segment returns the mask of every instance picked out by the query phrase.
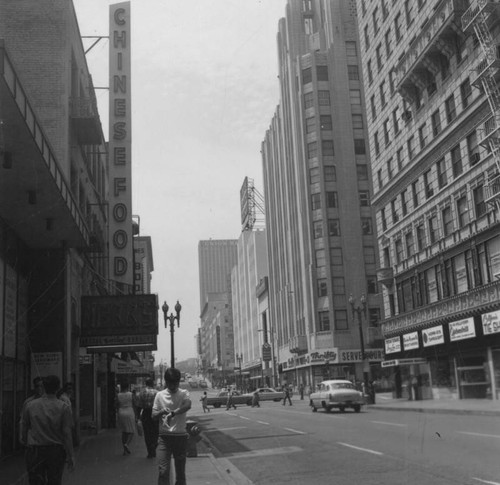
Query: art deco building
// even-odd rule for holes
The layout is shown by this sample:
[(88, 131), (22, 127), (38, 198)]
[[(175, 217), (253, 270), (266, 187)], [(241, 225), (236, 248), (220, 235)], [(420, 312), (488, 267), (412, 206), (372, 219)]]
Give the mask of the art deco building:
[[(289, 0), (286, 7), (286, 17), (279, 22), (278, 50), (280, 101), (262, 146), (266, 211), (266, 227), (269, 264), (269, 322), (276, 337), (276, 350), (282, 382), (314, 386), (325, 377), (345, 377), (361, 380), (370, 370), (374, 378), (383, 356), (381, 342), (376, 340), (380, 313), (376, 273), (377, 263), (374, 221), (371, 205), (372, 189), (367, 150), (367, 122), (364, 112), (364, 97), (361, 79), (361, 51), (359, 47), (355, 2), (347, 0), (307, 1)], [(358, 311), (351, 311), (350, 294)]]
[(498, 78), (500, 31), (499, 2), (451, 0), (371, 1), (359, 0), (357, 4), (360, 29), (371, 163), (375, 181), (372, 202), (375, 207), (380, 260), (379, 280), (383, 285), (386, 372), (398, 396), (405, 392), (407, 382), (416, 377), (418, 383), (417, 398), (497, 398), (500, 381), (500, 243), (498, 209), (499, 103)]

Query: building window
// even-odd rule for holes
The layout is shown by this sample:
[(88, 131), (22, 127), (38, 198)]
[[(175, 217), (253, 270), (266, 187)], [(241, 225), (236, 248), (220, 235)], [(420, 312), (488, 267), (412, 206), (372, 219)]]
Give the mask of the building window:
[(383, 180), (382, 173), (382, 169), (379, 169), (377, 172), (377, 179), (379, 188), (380, 190), (383, 186)]
[(338, 207), (338, 197), (337, 192), (333, 191), (326, 191), (326, 198), (327, 208), (334, 208)]
[(335, 166), (330, 165), (326, 165), (325, 167), (324, 165), (324, 172), (325, 182), (332, 182), (336, 181), (336, 171)]
[(387, 175), (389, 180), (391, 180), (393, 177), (393, 162), (392, 158), (389, 158), (387, 162)]
[(365, 140), (363, 139), (354, 139), (354, 146), (355, 154), (358, 155), (365, 155), (366, 153)]
[(356, 164), (357, 176), (357, 178), (359, 181), (364, 180), (368, 180), (368, 170), (367, 165)]
[(316, 128), (316, 120), (314, 116), (312, 117), (306, 118), (306, 133), (308, 134), (314, 132)]
[(476, 164), (480, 161), (480, 155), (478, 143), (476, 130), (472, 131), (467, 137), (467, 146), (470, 166), (474, 166)]
[(319, 90), (318, 93), (318, 102), (320, 106), (330, 106), (330, 92), (327, 90)]
[(416, 181), (411, 184), (412, 189), (412, 193), (413, 205), (414, 209), (418, 207), (419, 205), (418, 183), (418, 182), (419, 181)]
[(328, 67), (326, 66), (316, 66), (316, 70), (317, 78), (318, 81), (328, 81)]
[(481, 185), (473, 189), (473, 196), (475, 212), (476, 217), (480, 217), (486, 214), (486, 204), (484, 198), (484, 193), (483, 186)]
[(328, 232), (329, 236), (340, 236), (340, 224), (338, 219), (329, 219), (328, 222)]
[(337, 247), (335, 248), (330, 248), (330, 261), (332, 266), (342, 266), (343, 262), (342, 251), (342, 249)]
[(384, 249), (383, 247), (383, 264), (385, 268), (389, 267), (391, 266), (390, 249), (389, 247), (385, 247)]
[(329, 115), (321, 115), (320, 118), (320, 125), (321, 131), (332, 131), (332, 117)]
[(399, 223), (399, 217), (397, 211), (397, 205), (396, 199), (393, 199), (391, 202), (391, 212), (393, 224), (396, 224), (398, 221)]
[(376, 156), (380, 155), (380, 151), (379, 136), (378, 132), (375, 132), (374, 135), (373, 139), (374, 141), (374, 147)]
[(452, 234), (453, 230), (453, 221), (451, 208), (452, 207), (448, 206), (442, 210), (441, 216), (442, 214), (442, 219), (444, 236), (448, 236)]
[(398, 170), (402, 170), (403, 166), (403, 149), (401, 146), (396, 152), (396, 154)]
[(396, 74), (393, 68), (389, 72), (389, 81), (390, 93), (393, 94), (394, 94), (395, 90), (395, 82)]
[(375, 34), (377, 34), (379, 30), (378, 13), (378, 7), (375, 7), (372, 14), (373, 20), (373, 25)]
[(308, 159), (311, 159), (317, 157), (317, 142), (315, 141), (307, 144)]
[(440, 114), (439, 110), (437, 110), (432, 114), (431, 119), (432, 129), (433, 135), (434, 137), (438, 135), (441, 131), (441, 125)]
[(330, 331), (330, 325), (329, 312), (327, 311), (322, 311), (318, 313), (319, 317), (319, 331)]
[(425, 249), (426, 245), (425, 229), (424, 224), (419, 224), (416, 228), (418, 250), (421, 251)]
[(368, 276), (366, 281), (367, 285), (367, 293), (373, 295), (378, 294), (378, 284), (376, 276)]
[(369, 235), (373, 234), (372, 223), (371, 218), (362, 218), (361, 220), (362, 234), (365, 235)]
[(376, 56), (378, 72), (380, 72), (381, 71), (383, 66), (382, 57), (382, 46), (383, 45), (379, 44), (376, 49)]
[(305, 109), (312, 108), (314, 105), (314, 92), (304, 93), (304, 105)]
[(390, 143), (389, 128), (389, 119), (386, 119), (384, 122), (383, 128), (384, 132), (384, 138), (386, 148)]
[(406, 191), (402, 191), (400, 195), (401, 201), (402, 212), (403, 216), (406, 216), (408, 213), (408, 208), (406, 198)]
[(408, 152), (408, 156), (410, 160), (414, 157), (415, 153), (415, 138), (413, 134), (408, 140), (407, 143)]
[(369, 207), (370, 205), (370, 198), (369, 191), (359, 191), (359, 202), (361, 207)]
[(456, 145), (453, 149), (452, 147), (450, 154), (451, 154), (452, 168), (452, 170), (454, 178), (455, 178), (462, 174), (463, 172), (463, 167), (460, 149), (460, 145)]
[(352, 41), (346, 41), (345, 45), (346, 47), (346, 57), (355, 62), (357, 59), (357, 55), (356, 42)]
[(420, 149), (423, 149), (426, 145), (427, 132), (426, 131), (426, 125), (424, 124), (420, 126), (418, 131), (419, 137)]
[(413, 233), (411, 230), (405, 234), (405, 239), (406, 251), (407, 257), (411, 257), (415, 254), (415, 250)]
[(372, 120), (375, 120), (377, 116), (376, 103), (375, 95), (372, 95), (370, 99), (370, 103), (371, 109)]
[(369, 29), (368, 23), (364, 28), (364, 36), (365, 46), (365, 50), (368, 50), (370, 46)]
[(316, 262), (316, 266), (317, 268), (324, 267), (326, 263), (325, 252), (325, 250), (323, 249), (318, 249), (320, 250), (316, 250), (315, 254)]
[(461, 97), (462, 101), (462, 105), (464, 109), (469, 106), (470, 103), (472, 98), (472, 89), (471, 87), (469, 78), (468, 78), (461, 84), (460, 89)]
[(429, 217), (428, 221), (429, 233), (430, 243), (433, 244), (437, 241), (439, 236), (438, 231), (437, 215), (434, 215), (430, 217)]
[(353, 129), (355, 130), (357, 129), (362, 130), (364, 127), (363, 116), (360, 114), (353, 114), (352, 117), (352, 121)]
[(388, 59), (392, 53), (391, 38), (391, 28), (390, 30), (389, 28), (385, 34), (385, 41), (386, 55)]
[(323, 222), (321, 221), (314, 221), (313, 224), (314, 239), (318, 239), (323, 237)]
[(395, 35), (396, 41), (397, 41), (401, 40), (401, 13), (398, 13), (395, 18), (394, 21)]
[(312, 81), (312, 70), (309, 66), (309, 68), (303, 69), (302, 72), (302, 80), (303, 84), (311, 83)]
[(332, 280), (332, 286), (333, 294), (338, 295), (344, 295), (345, 293), (345, 281), (343, 277), (333, 277)]
[(392, 111), (393, 125), (394, 129), (394, 133), (397, 135), (399, 132), (399, 125), (398, 112), (398, 108), (397, 108)]
[(320, 172), (318, 167), (314, 167), (309, 170), (310, 180), (310, 184), (319, 183), (320, 181)]
[(316, 210), (321, 209), (321, 200), (320, 193), (314, 193), (316, 194), (311, 194), (311, 196), (312, 210)]
[(395, 245), (396, 261), (399, 265), (404, 259), (404, 253), (402, 241), (399, 237), (398, 239), (395, 240)]
[(436, 165), (437, 170), (438, 186), (440, 190), (448, 184), (446, 169), (445, 158), (443, 158), (438, 161)]
[(468, 209), (467, 204), (467, 199), (465, 195), (459, 197), (456, 202), (457, 208), (459, 227), (462, 228), (464, 227), (470, 222)]
[(358, 81), (359, 79), (359, 69), (357, 65), (348, 65), (348, 79), (352, 81)]
[(318, 279), (317, 281), (317, 285), (318, 297), (322, 297), (327, 296), (328, 293), (327, 288), (327, 280), (325, 279)]
[(347, 310), (335, 310), (334, 312), (334, 316), (335, 320), (334, 321), (336, 330), (347, 330), (348, 328)]
[(412, 8), (411, 4), (412, 5), (414, 0), (405, 0), (404, 7), (407, 27), (411, 27), (409, 26), (413, 23)]
[(351, 89), (349, 93), (350, 95), (350, 104), (353, 105), (361, 105), (361, 91), (357, 89), (355, 90)]
[(373, 81), (373, 75), (372, 62), (370, 58), (367, 63), (367, 71), (369, 84), (371, 84)]
[(322, 155), (325, 156), (334, 156), (334, 151), (333, 140), (322, 140)]
[(434, 191), (432, 185), (431, 169), (430, 169), (423, 173), (423, 179), (425, 195), (426, 199), (428, 199), (434, 195)]
[(380, 210), (380, 214), (382, 230), (385, 231), (387, 228), (387, 221), (385, 212), (385, 208), (383, 208)]
[(453, 94), (445, 100), (445, 107), (447, 122), (450, 123), (455, 119), (456, 115), (456, 111), (455, 100)]
[(385, 85), (385, 80), (379, 85), (380, 98), (382, 106), (383, 108), (386, 104)]

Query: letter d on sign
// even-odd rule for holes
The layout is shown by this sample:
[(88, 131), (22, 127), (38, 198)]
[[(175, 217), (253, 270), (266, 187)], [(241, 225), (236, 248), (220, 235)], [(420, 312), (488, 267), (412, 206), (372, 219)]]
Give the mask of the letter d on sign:
[(114, 260), (114, 272), (115, 276), (123, 276), (127, 271), (128, 263), (127, 265), (127, 260), (123, 257), (115, 257)]

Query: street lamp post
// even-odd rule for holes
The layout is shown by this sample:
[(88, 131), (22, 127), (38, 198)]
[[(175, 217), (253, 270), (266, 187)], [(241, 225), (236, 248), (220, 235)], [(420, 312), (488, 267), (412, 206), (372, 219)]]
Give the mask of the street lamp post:
[(242, 391), (242, 365), (243, 355), (241, 354), (236, 354), (236, 358), (238, 362), (239, 367), (240, 383), (240, 391)]
[(177, 321), (177, 325), (179, 329), (180, 323), (180, 318), (181, 306), (178, 300), (175, 306), (176, 315), (174, 316), (172, 312), (169, 317), (168, 313), (169, 307), (165, 301), (162, 306), (162, 310), (164, 314), (164, 320), (165, 328), (167, 328), (167, 319), (170, 323), (171, 341), (171, 368), (175, 367), (174, 341), (174, 325), (176, 319)]
[(355, 314), (357, 314), (359, 329), (360, 339), (361, 355), (363, 368), (363, 372), (364, 392), (367, 393), (369, 392), (369, 372), (367, 366), (365, 350), (364, 342), (364, 338), (362, 324), (362, 315), (364, 315), (366, 319), (367, 305), (366, 298), (364, 294), (361, 295), (360, 300), (360, 306), (356, 305), (356, 301), (352, 294), (351, 294), (349, 298), (349, 302), (351, 306), (352, 313), (353, 319)]

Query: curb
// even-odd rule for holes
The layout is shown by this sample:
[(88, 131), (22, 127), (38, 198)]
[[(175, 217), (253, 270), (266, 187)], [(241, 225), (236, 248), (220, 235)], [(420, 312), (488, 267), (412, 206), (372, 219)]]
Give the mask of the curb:
[(500, 416), (500, 411), (490, 410), (454, 409), (437, 408), (405, 407), (386, 405), (369, 405), (369, 409), (388, 410), (392, 411), (409, 412), (414, 412), (434, 414), (442, 414), (465, 415), (494, 416)]

